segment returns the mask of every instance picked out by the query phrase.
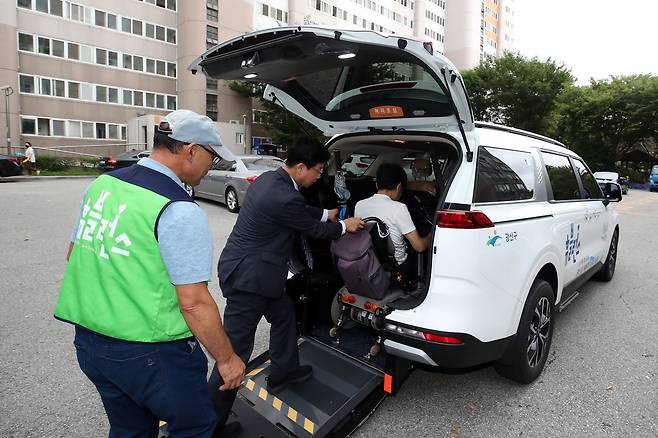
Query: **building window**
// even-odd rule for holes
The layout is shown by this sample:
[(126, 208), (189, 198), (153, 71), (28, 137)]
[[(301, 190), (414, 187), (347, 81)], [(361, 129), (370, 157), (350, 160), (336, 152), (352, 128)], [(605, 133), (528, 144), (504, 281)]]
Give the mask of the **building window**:
[(217, 95), (211, 94), (206, 94), (206, 114), (212, 121), (217, 121), (218, 114), (218, 110)]
[(35, 119), (21, 117), (21, 133), (23, 134), (32, 135), (36, 134), (36, 123)]
[(107, 63), (107, 54), (106, 50), (97, 48), (96, 51), (96, 62), (97, 64), (106, 65)]
[(53, 80), (53, 86), (54, 96), (59, 97), (65, 97), (65, 82), (62, 80)]
[(48, 4), (48, 0), (35, 0), (35, 9), (40, 12), (48, 13), (49, 11)]
[(22, 50), (32, 52), (34, 51), (34, 37), (31, 35), (20, 33), (19, 34), (18, 40), (19, 44), (19, 50)]
[(169, 29), (169, 27), (166, 31), (167, 35), (167, 42), (174, 44), (176, 44), (176, 30), (174, 29)]
[(78, 99), (80, 94), (80, 84), (76, 82), (69, 82), (68, 85), (68, 96), (69, 98)]
[(39, 37), (38, 40), (38, 51), (39, 53), (49, 55), (50, 53), (50, 40), (46, 38)]
[(267, 113), (266, 111), (260, 110), (253, 110), (252, 119), (253, 123), (262, 124), (266, 121)]
[(22, 8), (31, 9), (32, 9), (32, 0), (18, 0), (17, 2), (17, 6)]
[(106, 13), (102, 11), (98, 10), (95, 10), (95, 25), (105, 27), (106, 25)]
[(131, 90), (123, 90), (122, 103), (125, 105), (133, 105), (132, 92)]
[(144, 106), (143, 93), (143, 92), (138, 91), (134, 91), (133, 94), (133, 104), (136, 106)]
[(96, 138), (99, 139), (105, 139), (106, 137), (106, 127), (105, 123), (96, 123)]
[(111, 103), (119, 103), (118, 94), (119, 89), (110, 87), (109, 89), (108, 87), (108, 102)]
[(167, 109), (170, 110), (176, 110), (177, 108), (176, 101), (176, 97), (174, 96), (167, 96)]
[(217, 90), (218, 86), (218, 81), (214, 79), (207, 77), (206, 80), (206, 86), (208, 89)]
[(146, 37), (155, 39), (155, 27), (153, 24), (147, 23), (146, 22), (145, 29), (145, 35)]
[(68, 121), (68, 136), (71, 137), (77, 137), (77, 138), (81, 137), (81, 125), (79, 121)]
[(146, 72), (155, 74), (155, 60), (151, 59), (146, 59)]
[(118, 67), (118, 53), (113, 51), (108, 51), (108, 65), (111, 66)]
[(132, 20), (132, 32), (133, 34), (141, 36), (142, 34), (142, 22), (138, 20)]
[(156, 73), (160, 75), (165, 75), (166, 63), (163, 61), (157, 60), (156, 63)]
[(207, 42), (214, 44), (218, 44), (218, 28), (214, 26), (207, 25)]
[(108, 12), (107, 17), (107, 28), (113, 29), (116, 30), (117, 28), (117, 16), (113, 14), (109, 14)]
[(63, 4), (61, 0), (50, 0), (50, 14), (56, 16), (63, 17)]
[(19, 79), (20, 92), (25, 93), (31, 93), (31, 94), (35, 93), (35, 90), (34, 77), (31, 76), (21, 75), (20, 74)]
[(51, 95), (51, 83), (50, 79), (42, 78), (40, 82), (40, 90), (39, 90), (41, 95)]
[(174, 63), (167, 63), (167, 76), (173, 77), (175, 78), (177, 74), (176, 71), (176, 64)]
[(38, 118), (37, 121), (37, 131), (38, 135), (43, 136), (50, 136), (50, 119), (44, 118)]
[(94, 124), (89, 122), (82, 122), (82, 136), (85, 138), (94, 138)]
[(119, 137), (119, 126), (115, 124), (108, 124), (108, 138), (113, 139), (118, 139)]
[(99, 102), (103, 102), (103, 103), (107, 101), (107, 88), (103, 86), (96, 86), (96, 101)]
[(57, 57), (61, 57), (61, 58), (65, 57), (65, 45), (63, 41), (56, 40), (52, 40), (52, 55)]
[(165, 41), (165, 31), (164, 27), (160, 26), (156, 26), (156, 39), (161, 41)]
[(218, 0), (207, 0), (207, 20), (215, 22), (219, 21), (218, 20)]
[(67, 44), (68, 54), (68, 58), (71, 59), (79, 60), (79, 44), (69, 43)]
[(121, 29), (122, 31), (127, 33), (131, 33), (131, 19), (124, 17), (122, 17), (122, 25)]
[(147, 93), (149, 92), (145, 93), (145, 106), (150, 107), (155, 107), (155, 95), (152, 93)]
[(140, 71), (140, 72), (143, 71), (143, 58), (140, 56), (133, 56), (133, 70)]
[(132, 69), (132, 56), (127, 54), (123, 54), (122, 64), (123, 68), (128, 69)]
[(65, 121), (63, 120), (52, 120), (52, 135), (55, 136), (62, 136), (62, 137), (66, 135), (65, 130)]
[(157, 96), (156, 94), (156, 106), (157, 108), (164, 109), (165, 107), (165, 96), (163, 95), (158, 94)]

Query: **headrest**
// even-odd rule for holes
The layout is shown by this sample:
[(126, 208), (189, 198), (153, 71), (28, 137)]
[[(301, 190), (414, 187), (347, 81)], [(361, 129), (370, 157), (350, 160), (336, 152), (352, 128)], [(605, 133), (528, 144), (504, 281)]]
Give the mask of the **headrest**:
[(432, 173), (432, 169), (429, 160), (425, 159), (416, 159), (411, 163), (412, 174), (422, 177), (429, 177)]

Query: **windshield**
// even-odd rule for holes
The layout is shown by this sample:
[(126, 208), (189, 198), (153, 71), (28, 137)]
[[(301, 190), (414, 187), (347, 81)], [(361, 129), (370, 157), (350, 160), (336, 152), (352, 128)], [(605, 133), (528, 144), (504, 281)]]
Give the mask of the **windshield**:
[(256, 158), (254, 159), (243, 159), (243, 163), (247, 169), (255, 171), (262, 170), (264, 171), (277, 169), (283, 165), (283, 160), (271, 158)]
[(651, 174), (654, 175), (658, 175), (658, 165), (654, 165), (652, 169), (652, 170)]
[(297, 76), (295, 80), (298, 87), (309, 97), (313, 99), (326, 111), (332, 112), (377, 100), (395, 101), (393, 100), (428, 101), (438, 104), (444, 104), (449, 102), (438, 84), (426, 69), (419, 65), (407, 62), (376, 62), (365, 64), (356, 64), (351, 66), (334, 68)]

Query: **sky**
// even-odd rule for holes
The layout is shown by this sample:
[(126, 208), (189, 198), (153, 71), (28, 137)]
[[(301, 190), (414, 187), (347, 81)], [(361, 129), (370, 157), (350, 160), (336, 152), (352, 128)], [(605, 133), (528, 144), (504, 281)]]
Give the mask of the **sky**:
[(515, 0), (515, 32), (516, 48), (521, 54), (545, 60), (549, 57), (568, 66), (580, 85), (588, 84), (591, 76), (595, 79), (605, 79), (613, 75), (623, 75), (649, 73), (658, 76), (658, 0)]

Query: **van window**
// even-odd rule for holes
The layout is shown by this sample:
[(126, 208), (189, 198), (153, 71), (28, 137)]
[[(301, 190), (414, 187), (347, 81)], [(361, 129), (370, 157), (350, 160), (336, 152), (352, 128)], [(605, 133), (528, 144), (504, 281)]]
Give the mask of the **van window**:
[(658, 175), (658, 165), (654, 165), (652, 169), (652, 170), (651, 174), (654, 175)]
[(359, 176), (363, 175), (370, 166), (376, 159), (376, 155), (371, 154), (353, 153), (345, 160), (341, 166), (341, 170), (347, 172), (347, 176)]
[(571, 165), (568, 157), (552, 153), (542, 152), (542, 156), (549, 178), (553, 193), (553, 199), (557, 201), (567, 200), (580, 199), (580, 191), (574, 170)]
[(474, 197), (474, 203), (514, 201), (532, 199), (534, 195), (535, 181), (533, 159), (531, 153), (487, 147), (479, 147), (476, 177), (476, 186)]
[(574, 160), (575, 166), (580, 176), (581, 181), (584, 189), (584, 199), (602, 199), (603, 197), (601, 190), (595, 178), (589, 171), (583, 162), (579, 160)]

